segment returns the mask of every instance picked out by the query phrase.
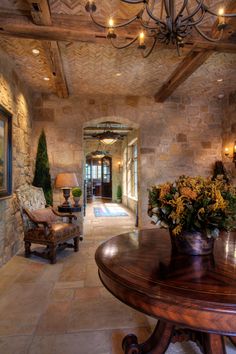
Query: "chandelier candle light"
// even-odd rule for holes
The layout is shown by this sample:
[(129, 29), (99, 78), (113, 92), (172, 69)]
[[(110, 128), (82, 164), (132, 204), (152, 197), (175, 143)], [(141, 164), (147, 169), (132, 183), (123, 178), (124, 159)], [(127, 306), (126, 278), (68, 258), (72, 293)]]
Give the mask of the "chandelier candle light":
[[(155, 47), (158, 42), (176, 45), (179, 54), (179, 48), (184, 46), (184, 39), (191, 35), (194, 28), (204, 39), (213, 42), (221, 41), (223, 31), (226, 27), (225, 18), (236, 17), (236, 14), (225, 14), (224, 8), (220, 8), (217, 13), (205, 4), (205, 0), (193, 0), (190, 7), (190, 0), (183, 0), (178, 7), (175, 0), (120, 0), (121, 2), (135, 6), (139, 5), (136, 15), (122, 23), (116, 24), (111, 16), (107, 25), (99, 23), (94, 17), (97, 8), (94, 0), (89, 0), (84, 8), (89, 12), (91, 18), (94, 23), (100, 27), (107, 30), (107, 37), (115, 48), (120, 49), (126, 48), (138, 41), (138, 49), (142, 50), (143, 57), (148, 57)], [(122, 45), (117, 45), (115, 41), (117, 37), (115, 30), (119, 28), (128, 26), (136, 21), (139, 22), (141, 30), (131, 41)], [(219, 34), (217, 38), (210, 37), (198, 26), (205, 20), (206, 15), (215, 16), (218, 20), (218, 25), (217, 27)], [(152, 40), (151, 48), (146, 48), (145, 39), (146, 37)], [(142, 5), (140, 10), (140, 4)]]

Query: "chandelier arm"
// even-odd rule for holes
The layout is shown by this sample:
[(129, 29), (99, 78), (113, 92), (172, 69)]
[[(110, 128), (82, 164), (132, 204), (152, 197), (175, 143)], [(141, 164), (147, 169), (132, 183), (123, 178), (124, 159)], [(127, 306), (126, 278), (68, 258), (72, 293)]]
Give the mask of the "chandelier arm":
[(143, 18), (139, 18), (141, 25), (145, 28), (149, 30), (159, 30), (160, 26), (158, 25), (155, 27), (151, 27), (146, 24), (142, 19)]
[[(196, 7), (194, 11), (187, 16), (182, 19), (182, 23), (183, 22), (187, 20), (190, 19), (194, 16), (195, 16), (197, 12), (201, 9), (205, 11), (205, 8), (203, 2), (204, 4), (204, 0), (198, 0), (200, 1), (196, 1), (198, 2), (198, 6)], [(187, 9), (187, 6), (186, 7)]]
[(170, 11), (168, 3), (167, 5), (167, 0), (163, 0), (166, 13), (167, 17), (170, 16)]
[(127, 48), (137, 41), (137, 39), (140, 37), (138, 36), (137, 36), (128, 43), (122, 46), (117, 46), (113, 41), (111, 37), (110, 40), (110, 41), (113, 47), (117, 49), (122, 49)]
[(142, 0), (119, 0), (125, 3), (134, 4), (144, 3), (146, 1)]
[(177, 18), (182, 15), (183, 12), (188, 4), (188, 0), (184, 0), (183, 4), (176, 17)]
[(215, 39), (216, 38), (212, 38), (208, 36), (203, 32), (199, 29), (198, 25), (195, 25), (194, 27), (199, 34), (205, 39), (211, 42), (218, 42), (222, 39), (223, 33), (223, 28), (220, 32), (220, 36), (219, 37)]
[[(112, 26), (113, 29), (124, 27), (130, 24), (139, 18), (140, 14), (140, 10), (139, 13), (132, 18), (121, 24), (115, 25)], [(100, 27), (104, 29), (108, 29), (112, 27), (105, 25), (104, 25), (98, 22), (97, 21), (94, 17), (90, 11), (90, 16), (93, 22)]]
[[(219, 14), (218, 14), (211, 10), (210, 9), (208, 6), (204, 5), (202, 6), (204, 6), (204, 10), (210, 14), (214, 16), (219, 17)], [(227, 17), (225, 18), (230, 17), (228, 18), (232, 17), (236, 17), (236, 13), (232, 13), (234, 14), (221, 14), (220, 17)], [(198, 4), (200, 1), (200, 0), (196, 0)]]
[(143, 58), (147, 58), (152, 52), (157, 42), (157, 38), (156, 36), (151, 47), (147, 52), (148, 53), (142, 53)]
[(150, 8), (149, 7), (147, 2), (145, 6), (147, 12), (151, 19), (152, 19), (158, 23), (163, 25), (165, 28), (166, 26), (165, 22), (164, 22), (153, 15)]
[(187, 27), (192, 26), (198, 25), (203, 19), (205, 16), (206, 12), (202, 9), (202, 13), (200, 17), (196, 20), (192, 19), (192, 22), (190, 18), (189, 22), (186, 24)]

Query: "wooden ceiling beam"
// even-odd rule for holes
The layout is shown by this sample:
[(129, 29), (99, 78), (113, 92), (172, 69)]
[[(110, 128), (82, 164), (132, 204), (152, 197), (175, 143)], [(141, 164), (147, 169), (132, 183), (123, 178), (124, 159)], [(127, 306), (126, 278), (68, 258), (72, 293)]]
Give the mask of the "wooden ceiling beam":
[[(200, 67), (210, 56), (214, 51), (232, 53), (236, 53), (236, 43), (232, 41), (235, 35), (236, 27), (236, 23), (235, 18), (229, 18), (225, 20), (227, 26), (224, 31), (221, 41), (217, 42), (210, 42), (206, 41), (200, 42), (196, 42), (192, 49), (181, 62), (155, 95), (154, 95), (156, 102), (164, 102), (175, 90), (178, 87)], [(213, 37), (217, 38), (219, 36), (218, 25), (219, 23), (217, 18), (211, 29), (211, 33)], [(236, 1), (232, 1), (234, 2), (228, 4), (225, 10), (225, 13), (236, 13)]]
[[(46, 41), (42, 44), (44, 49), (49, 66), (54, 78), (55, 85), (56, 91), (58, 96), (62, 98), (68, 98), (69, 94), (67, 83), (63, 67), (63, 64), (59, 47), (58, 43), (55, 41)], [(48, 0), (27, 0), (31, 8), (31, 14), (34, 24), (35, 24), (41, 27), (50, 26), (52, 25), (52, 22)]]
[(195, 71), (206, 61), (213, 52), (213, 50), (209, 49), (201, 49), (200, 52), (198, 47), (194, 47), (186, 56), (182, 61), (177, 67), (166, 82), (162, 86), (159, 90), (155, 95), (156, 102), (163, 102), (173, 93), (175, 89), (187, 79)]
[(47, 0), (27, 0), (31, 8), (31, 15), (34, 23), (38, 25), (43, 25), (47, 26), (52, 24), (50, 9)]
[[(37, 25), (32, 22), (28, 16), (22, 15), (14, 15), (5, 13), (0, 15), (0, 35), (10, 36), (24, 38), (41, 40), (64, 41), (69, 41), (96, 42), (103, 38), (106, 39), (106, 31), (93, 24), (89, 18), (87, 19), (83, 16), (55, 15), (51, 16), (52, 25)], [(135, 34), (139, 32), (139, 27), (137, 24), (133, 24), (128, 28), (123, 28), (116, 32), (120, 39), (133, 39)]]

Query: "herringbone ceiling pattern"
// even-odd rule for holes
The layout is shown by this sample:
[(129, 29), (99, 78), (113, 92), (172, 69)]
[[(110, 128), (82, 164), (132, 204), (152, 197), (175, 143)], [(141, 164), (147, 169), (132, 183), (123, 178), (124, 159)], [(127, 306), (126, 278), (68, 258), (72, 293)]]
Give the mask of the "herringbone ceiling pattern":
[[(166, 47), (156, 48), (149, 58), (143, 59), (136, 47), (120, 50), (116, 50), (102, 39), (96, 38), (95, 43), (81, 42), (59, 42), (64, 70), (70, 94), (76, 95), (81, 93), (123, 95), (154, 95), (184, 57), (178, 57), (175, 49), (170, 49)], [(0, 47), (16, 62), (16, 69), (25, 82), (35, 91), (48, 92), (55, 92), (54, 78), (51, 72), (47, 57), (40, 41), (0, 36)], [(210, 94), (216, 96), (232, 88), (235, 84), (232, 78), (236, 77), (236, 54), (223, 54), (217, 53), (212, 56), (187, 80), (177, 89), (176, 93)], [(119, 0), (97, 0), (97, 16), (104, 21), (110, 15), (122, 19), (129, 17), (134, 14), (139, 6), (126, 5)], [(55, 14), (73, 15), (76, 23), (76, 16), (89, 20), (89, 16), (85, 11), (84, 7), (87, 0), (49, 0), (50, 9), (53, 16)], [(27, 0), (0, 0), (0, 13), (8, 12), (18, 14), (30, 14), (30, 9)], [(40, 54), (36, 57), (32, 53), (33, 48), (40, 49)], [(218, 0), (208, 0), (208, 4), (218, 4)], [(44, 81), (43, 77), (49, 77), (51, 81)], [(220, 83), (216, 82), (220, 78), (224, 80)]]

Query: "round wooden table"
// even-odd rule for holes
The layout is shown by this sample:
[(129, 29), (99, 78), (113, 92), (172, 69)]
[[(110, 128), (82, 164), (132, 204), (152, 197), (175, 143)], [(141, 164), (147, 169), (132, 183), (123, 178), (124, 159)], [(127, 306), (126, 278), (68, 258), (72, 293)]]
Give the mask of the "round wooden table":
[(151, 229), (118, 235), (110, 239), (98, 247), (95, 257), (99, 270), (99, 275), (103, 284), (113, 295), (126, 304), (146, 314), (158, 319), (157, 325), (151, 337), (144, 343), (139, 344), (136, 336), (131, 334), (125, 337), (122, 346), (125, 354), (164, 354), (171, 341), (192, 340), (196, 341), (203, 353), (212, 354), (225, 354), (225, 349), (223, 335), (229, 336), (232, 342), (236, 345), (236, 320), (236, 233), (224, 233), (215, 241), (214, 255), (208, 256), (189, 256), (178, 254), (172, 250), (167, 230)]

